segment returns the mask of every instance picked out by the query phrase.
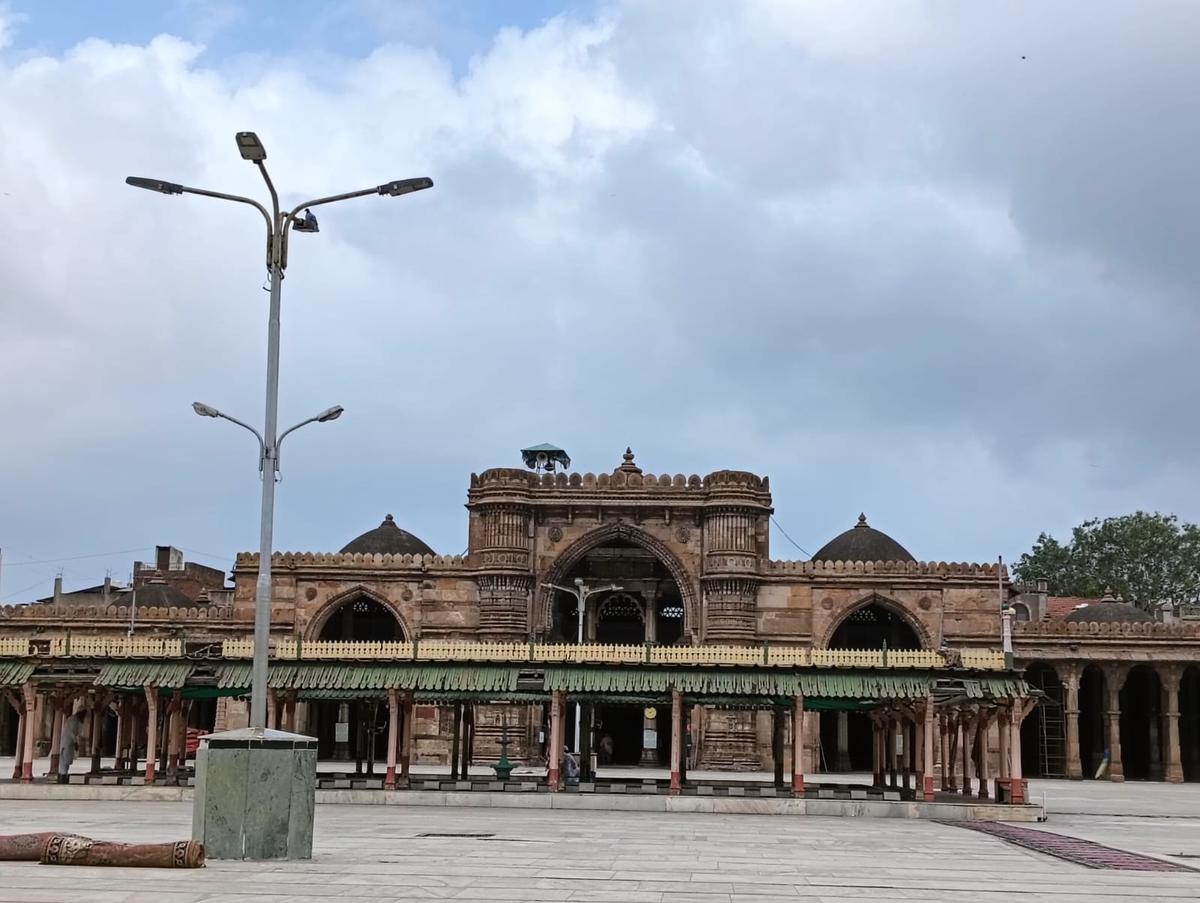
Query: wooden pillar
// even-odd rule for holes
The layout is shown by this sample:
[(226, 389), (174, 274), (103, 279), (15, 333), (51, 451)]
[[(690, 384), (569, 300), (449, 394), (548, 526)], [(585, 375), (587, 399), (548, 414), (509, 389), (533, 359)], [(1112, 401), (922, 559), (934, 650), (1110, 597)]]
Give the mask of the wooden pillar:
[(122, 770), (124, 766), (123, 741), (123, 733), (126, 728), (125, 697), (121, 696), (116, 701), (116, 713), (117, 719), (115, 732), (114, 751), (114, 770), (118, 771)]
[(771, 710), (772, 720), (772, 755), (775, 787), (780, 790), (784, 789), (784, 710), (777, 706)]
[(872, 764), (873, 786), (880, 787), (883, 782), (883, 762), (880, 721), (874, 714), (870, 715), (872, 746)]
[(923, 736), (922, 779), (921, 792), (925, 801), (930, 802), (934, 800), (934, 780), (933, 776), (935, 756), (935, 713), (932, 697), (927, 697), (923, 714)]
[(799, 796), (804, 794), (804, 698), (800, 695), (796, 695), (793, 700), (792, 723), (792, 790), (794, 795)]
[(1179, 723), (1180, 716), (1179, 703), (1179, 695), (1182, 673), (1179, 666), (1172, 665), (1162, 670), (1161, 676), (1165, 695), (1166, 748), (1164, 757), (1165, 767), (1164, 780), (1173, 783), (1182, 783), (1184, 779), (1182, 764)]
[(901, 716), (898, 724), (897, 733), (900, 740), (900, 750), (899, 755), (902, 786), (905, 791), (911, 789), (911, 775), (913, 765), (911, 739), (909, 734), (910, 724), (905, 716)]
[(565, 704), (565, 695), (563, 691), (553, 691), (551, 703), (551, 725), (549, 746), (547, 752), (548, 782), (550, 792), (557, 792), (561, 789), (560, 784), (561, 774), (560, 764), (562, 759), (563, 743), (563, 711)]
[(398, 691), (394, 689), (388, 689), (388, 704), (389, 716), (387, 750), (387, 762), (384, 785), (384, 789), (394, 790), (396, 786), (397, 747), (400, 710)]
[(951, 762), (949, 716), (949, 712), (943, 712), (939, 717), (941, 769), (941, 789), (946, 792), (952, 789), (950, 776), (951, 772)]
[(470, 779), (470, 768), (473, 764), (475, 729), (475, 707), (473, 702), (465, 702), (464, 707), (464, 729), (461, 779), (465, 781)]
[(147, 703), (147, 723), (146, 764), (144, 778), (145, 784), (152, 784), (155, 778), (157, 761), (156, 760), (158, 744), (158, 692), (156, 687), (145, 687), (144, 692)]
[[(1007, 707), (1000, 712), (998, 719), (999, 743), (999, 769), (998, 780), (1006, 782), (1011, 779), (1011, 729), (1012, 721), (1011, 708)], [(996, 797), (998, 802), (1000, 799), (1000, 794), (997, 790)]]
[(49, 761), (49, 775), (57, 776), (60, 757), (60, 748), (61, 735), (64, 718), (62, 700), (56, 696), (50, 696), (49, 701), (52, 713), (52, 726)]
[(183, 731), (182, 724), (182, 703), (180, 691), (176, 690), (173, 694), (168, 707), (167, 724), (167, 751), (168, 749), (166, 772), (169, 777), (177, 774), (180, 764), (180, 735)]
[(1065, 734), (1066, 746), (1066, 773), (1068, 778), (1076, 780), (1082, 779), (1082, 770), (1079, 740), (1079, 690), (1081, 675), (1079, 666), (1076, 662), (1065, 666), (1063, 670)]
[(580, 753), (579, 769), (580, 781), (594, 781), (592, 770), (593, 738), (594, 734), (594, 702), (581, 703), (581, 720)]
[(970, 796), (972, 791), (971, 778), (971, 743), (974, 720), (969, 719), (964, 712), (960, 717), (959, 727), (962, 771), (962, 784), (961, 791), (963, 795)]
[(1125, 670), (1120, 668), (1109, 668), (1106, 672), (1108, 741), (1109, 745), (1109, 779), (1114, 782), (1124, 782), (1120, 733), (1120, 694), (1126, 674)]
[(107, 698), (98, 689), (91, 708), (90, 750), (91, 758), (89, 773), (96, 776), (101, 772), (102, 743), (107, 711)]
[(24, 758), (24, 735), (26, 728), (25, 705), (21, 694), (6, 689), (5, 693), (17, 716), (17, 724), (16, 739), (14, 751), (14, 765), (12, 773), (12, 780), (19, 781), (22, 775), (22, 765)]
[(21, 757), (21, 781), (27, 783), (33, 781), (33, 760), (35, 735), (37, 731), (35, 719), (37, 694), (32, 683), (25, 683), (22, 688), (24, 700), (24, 718), (23, 753)]
[(403, 704), (401, 729), (402, 733), (400, 765), (401, 769), (401, 778), (407, 787), (410, 774), (410, 768), (413, 749), (414, 719), (414, 699), (410, 692), (405, 698)]
[[(670, 766), (670, 783), (669, 792), (676, 795), (680, 793), (682, 788), (681, 771), (681, 759), (683, 746), (682, 715), (683, 704), (682, 695), (678, 689), (672, 688), (672, 695)], [(776, 773), (780, 774), (782, 759), (781, 754), (776, 767)], [(783, 752), (780, 746), (779, 753)], [(776, 719), (778, 725), (778, 713)]]
[(889, 714), (883, 722), (883, 760), (888, 772), (888, 787), (893, 788), (899, 787), (899, 783), (896, 779), (896, 727), (895, 718)]
[(977, 795), (979, 799), (989, 799), (989, 786), (988, 738), (990, 718), (985, 715), (980, 716), (976, 730), (976, 754), (977, 760), (978, 790)]
[(451, 778), (457, 781), (458, 777), (461, 746), (461, 740), (463, 716), (463, 703), (455, 701), (454, 709), (451, 756)]
[(1013, 721), (1010, 731), (1010, 764), (1012, 795), (1012, 803), (1017, 804), (1022, 804), (1026, 802), (1025, 784), (1022, 772), (1021, 726), (1024, 719), (1036, 704), (1036, 700), (1020, 700), (1014, 701), (1013, 714)]
[(284, 728), (288, 733), (296, 733), (296, 722), (297, 690), (291, 688), (287, 693)]

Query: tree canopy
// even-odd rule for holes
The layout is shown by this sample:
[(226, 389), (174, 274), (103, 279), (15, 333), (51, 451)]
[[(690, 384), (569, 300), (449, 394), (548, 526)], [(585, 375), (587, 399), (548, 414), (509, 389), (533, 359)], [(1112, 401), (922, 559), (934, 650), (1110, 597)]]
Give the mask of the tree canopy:
[(1045, 532), (1040, 534), (1031, 551), (1023, 554), (1014, 567), (1014, 574), (1020, 582), (1047, 581), (1052, 595), (1099, 597), (1107, 590), (1148, 611), (1160, 604), (1195, 603), (1200, 597), (1200, 526), (1180, 521), (1176, 516), (1139, 511), (1125, 516), (1089, 520), (1074, 528), (1070, 542), (1063, 544)]

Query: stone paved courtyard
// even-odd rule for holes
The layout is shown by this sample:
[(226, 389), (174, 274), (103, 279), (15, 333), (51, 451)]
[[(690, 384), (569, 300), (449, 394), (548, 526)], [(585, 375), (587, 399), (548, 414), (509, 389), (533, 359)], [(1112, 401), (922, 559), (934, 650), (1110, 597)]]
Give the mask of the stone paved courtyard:
[[(0, 903), (315, 903), (337, 899), (494, 901), (499, 900), (683, 903), (766, 903), (785, 900), (1057, 901), (1179, 900), (1200, 898), (1200, 872), (1167, 874), (1090, 869), (1031, 852), (974, 832), (929, 822), (875, 819), (646, 814), (638, 813), (318, 806), (315, 860), (294, 864), (214, 862), (203, 870), (187, 872), (50, 867), (27, 863), (0, 863)], [(1200, 867), (1200, 786), (1035, 782), (1035, 794), (1046, 789), (1051, 818), (1045, 829)], [(188, 837), (191, 807), (176, 803), (41, 802), (0, 800), (0, 833), (65, 829), (113, 840), (154, 841)], [(465, 833), (493, 835), (471, 838), (421, 835)]]

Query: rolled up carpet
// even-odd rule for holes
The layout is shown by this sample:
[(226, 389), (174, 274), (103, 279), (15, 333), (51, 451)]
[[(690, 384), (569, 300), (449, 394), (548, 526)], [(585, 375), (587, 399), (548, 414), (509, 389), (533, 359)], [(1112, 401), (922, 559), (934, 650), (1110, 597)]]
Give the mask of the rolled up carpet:
[[(36, 833), (0, 836), (0, 861), (39, 861), (48, 841), (55, 836), (55, 832)], [(77, 835), (64, 835), (77, 837)]]
[(45, 841), (40, 857), (41, 864), (168, 868), (199, 868), (205, 865), (204, 844), (193, 840), (154, 844), (128, 844), (99, 841), (68, 834), (53, 834)]

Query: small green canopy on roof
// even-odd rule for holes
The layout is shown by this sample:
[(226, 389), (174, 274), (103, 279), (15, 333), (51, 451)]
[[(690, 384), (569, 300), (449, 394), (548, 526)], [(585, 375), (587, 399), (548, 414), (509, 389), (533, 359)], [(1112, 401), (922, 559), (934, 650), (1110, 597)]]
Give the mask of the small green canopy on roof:
[(0, 661), (0, 687), (13, 687), (20, 686), (28, 681), (34, 670), (34, 665), (29, 663), (17, 661)]
[(103, 664), (94, 682), (95, 686), (111, 688), (132, 688), (155, 687), (174, 689), (183, 688), (195, 667), (189, 663), (153, 661), (141, 662), (134, 661)]

